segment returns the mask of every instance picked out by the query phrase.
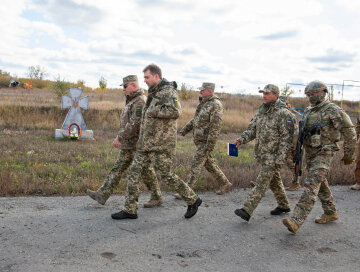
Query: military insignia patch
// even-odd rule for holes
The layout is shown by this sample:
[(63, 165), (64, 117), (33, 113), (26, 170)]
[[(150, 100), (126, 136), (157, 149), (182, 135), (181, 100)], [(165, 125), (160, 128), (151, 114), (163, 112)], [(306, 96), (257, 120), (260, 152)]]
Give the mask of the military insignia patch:
[(137, 117), (141, 117), (142, 115), (142, 107), (140, 106), (136, 106), (135, 111), (135, 116)]
[(173, 101), (176, 108), (180, 109), (181, 107), (179, 102), (177, 98), (173, 98)]

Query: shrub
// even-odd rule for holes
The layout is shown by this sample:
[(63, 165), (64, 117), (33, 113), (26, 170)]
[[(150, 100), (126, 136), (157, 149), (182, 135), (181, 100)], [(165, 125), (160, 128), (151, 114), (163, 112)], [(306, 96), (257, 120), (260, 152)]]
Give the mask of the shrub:
[(60, 75), (58, 75), (57, 79), (50, 84), (50, 89), (54, 91), (57, 97), (60, 98), (67, 93), (68, 88), (70, 87), (70, 83), (65, 81), (65, 80), (60, 78)]
[(100, 89), (106, 89), (107, 85), (107, 81), (104, 77), (101, 76), (100, 80), (99, 78), (99, 85)]
[(179, 91), (179, 97), (184, 100), (187, 100), (192, 98), (195, 97), (195, 91), (193, 91), (191, 87), (187, 86), (184, 82), (183, 84), (182, 82), (181, 87)]
[(44, 68), (43, 68), (38, 65), (36, 66), (32, 66), (28, 67), (28, 76), (32, 79), (44, 79), (47, 75), (47, 73)]

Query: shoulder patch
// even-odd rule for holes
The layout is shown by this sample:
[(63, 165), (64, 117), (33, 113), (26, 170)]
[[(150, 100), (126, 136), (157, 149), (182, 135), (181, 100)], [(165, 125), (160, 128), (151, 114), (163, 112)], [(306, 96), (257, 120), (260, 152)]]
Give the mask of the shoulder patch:
[(135, 111), (135, 116), (137, 117), (141, 117), (142, 115), (142, 106), (136, 106)]

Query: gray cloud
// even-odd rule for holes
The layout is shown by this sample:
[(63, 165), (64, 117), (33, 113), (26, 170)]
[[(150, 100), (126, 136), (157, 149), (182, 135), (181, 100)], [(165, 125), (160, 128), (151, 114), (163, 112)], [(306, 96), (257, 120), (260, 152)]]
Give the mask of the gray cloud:
[(342, 70), (340, 68), (332, 67), (319, 67), (315, 68), (321, 71), (328, 72), (330, 72)]
[(72, 26), (76, 25), (80, 26), (85, 27), (90, 24), (94, 23), (100, 20), (102, 16), (101, 12), (95, 7), (85, 4), (79, 4), (71, 0), (54, 0), (50, 1), (44, 0), (35, 0), (34, 2), (40, 10), (44, 10), (47, 16), (48, 16), (60, 25), (65, 25)]
[(185, 49), (177, 51), (176, 53), (178, 53), (182, 55), (191, 55), (196, 53), (197, 52), (193, 49), (189, 48), (185, 48)]
[(6, 62), (1, 59), (0, 60), (0, 65), (7, 68), (3, 69), (0, 66), (0, 68), (2, 71), (11, 72), (6, 70), (9, 68), (22, 68), (26, 69), (27, 67), (23, 65), (16, 63)]
[(193, 5), (189, 3), (176, 3), (164, 0), (137, 0), (138, 5), (141, 7), (155, 7), (159, 8), (163, 7), (169, 9), (174, 9), (172, 10), (181, 9), (188, 10), (192, 8)]
[(268, 35), (258, 36), (257, 38), (264, 40), (275, 40), (287, 38), (294, 37), (298, 34), (298, 31), (296, 30), (291, 30), (287, 31), (274, 33)]
[[(342, 51), (337, 51), (332, 49), (328, 49), (326, 53), (327, 54), (323, 56), (313, 57), (309, 57), (306, 59), (310, 62), (315, 63), (327, 63), (325, 64), (334, 63), (339, 63), (344, 65), (349, 62), (353, 62), (356, 56), (356, 53), (350, 53)], [(345, 67), (347, 66), (342, 66)]]
[(167, 54), (165, 53), (158, 54), (154, 54), (150, 52), (142, 50), (140, 50), (133, 53), (127, 55), (127, 57), (132, 57), (149, 60), (149, 61), (160, 62), (166, 63), (177, 64), (181, 63), (181, 61), (171, 57)]
[(197, 66), (199, 67), (194, 67), (191, 69), (191, 73), (195, 73), (196, 75), (196, 73), (205, 74), (221, 74), (223, 73), (219, 70), (215, 70), (209, 67), (203, 66)]
[(205, 77), (196, 75), (197, 74), (185, 74), (184, 76), (185, 78), (194, 79), (205, 79)]

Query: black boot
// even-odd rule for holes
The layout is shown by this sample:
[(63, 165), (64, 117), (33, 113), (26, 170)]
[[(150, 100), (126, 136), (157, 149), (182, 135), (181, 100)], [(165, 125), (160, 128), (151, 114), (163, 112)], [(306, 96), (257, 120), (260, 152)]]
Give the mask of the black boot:
[(198, 208), (201, 204), (202, 202), (201, 198), (198, 198), (194, 204), (190, 205), (188, 205), (188, 208), (186, 214), (183, 216), (188, 219), (189, 218), (193, 217), (197, 212)]
[(285, 209), (277, 207), (269, 213), (271, 213), (271, 215), (279, 215), (283, 213), (287, 213), (290, 212), (290, 208)]
[(122, 210), (123, 211), (121, 211), (117, 213), (115, 213), (111, 215), (112, 219), (118, 220), (127, 219), (136, 219), (138, 218), (137, 214), (131, 214), (126, 212)]
[(236, 215), (240, 216), (243, 220), (248, 221), (249, 221), (251, 217), (242, 207), (241, 209), (237, 209), (234, 211)]

